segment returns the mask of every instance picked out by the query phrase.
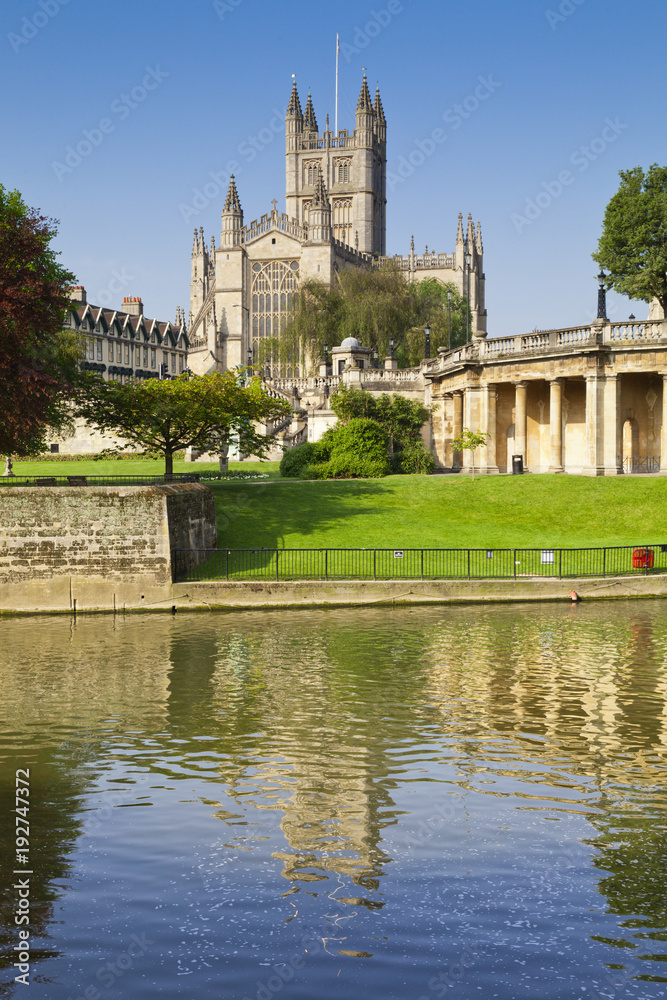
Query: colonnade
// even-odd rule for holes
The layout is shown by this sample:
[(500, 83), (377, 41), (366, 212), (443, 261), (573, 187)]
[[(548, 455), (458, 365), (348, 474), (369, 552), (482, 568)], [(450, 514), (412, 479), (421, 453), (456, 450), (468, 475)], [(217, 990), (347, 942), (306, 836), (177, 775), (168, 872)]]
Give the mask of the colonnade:
[[(567, 468), (588, 475), (615, 475), (623, 473), (623, 423), (629, 410), (622, 410), (621, 397), (623, 373), (607, 373), (593, 372), (571, 379), (560, 376), (538, 380), (522, 379), (508, 383), (489, 382), (466, 385), (444, 394), (451, 399), (450, 410), (451, 439), (458, 438), (464, 428), (488, 434), (486, 446), (479, 449), (475, 457), (476, 468), (483, 473), (493, 473), (506, 465), (499, 450), (498, 429), (498, 395), (502, 386), (513, 387), (512, 405), (514, 453), (523, 456), (524, 467), (528, 469), (528, 392), (531, 384), (547, 383), (549, 388), (548, 419), (548, 470), (542, 465), (541, 471), (563, 473)], [(580, 398), (585, 383), (585, 405), (577, 457), (568, 454), (565, 462), (563, 409), (567, 385), (573, 386), (576, 381)], [(660, 449), (660, 474), (667, 474), (667, 373), (648, 373), (653, 379), (660, 378), (662, 383), (662, 398), (659, 406), (656, 392), (651, 412), (653, 421), (661, 420), (661, 429), (656, 444)], [(470, 452), (450, 452), (452, 468), (457, 471), (469, 471), (472, 463)]]

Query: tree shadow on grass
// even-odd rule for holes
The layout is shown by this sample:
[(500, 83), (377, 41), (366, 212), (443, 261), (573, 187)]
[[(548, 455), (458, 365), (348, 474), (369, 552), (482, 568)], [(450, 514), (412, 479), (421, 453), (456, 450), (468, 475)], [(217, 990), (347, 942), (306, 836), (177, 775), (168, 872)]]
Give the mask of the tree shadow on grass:
[[(280, 483), (249, 486), (235, 485), (215, 490), (218, 542), (219, 547), (242, 548), (275, 548), (295, 547), (292, 536), (297, 535), (303, 539), (300, 547), (308, 547), (308, 536), (345, 527), (351, 518), (362, 513), (368, 516), (379, 515), (384, 509), (382, 504), (372, 502), (392, 492), (379, 480), (340, 480), (336, 481)], [(355, 545), (364, 548), (364, 538), (359, 538)], [(349, 530), (343, 533), (349, 539)]]

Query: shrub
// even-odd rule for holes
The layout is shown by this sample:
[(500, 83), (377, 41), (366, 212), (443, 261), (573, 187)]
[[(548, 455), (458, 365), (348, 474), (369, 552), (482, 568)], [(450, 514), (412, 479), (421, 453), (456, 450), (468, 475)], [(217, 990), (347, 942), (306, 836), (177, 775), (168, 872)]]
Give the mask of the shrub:
[(377, 421), (370, 418), (353, 418), (346, 424), (336, 426), (332, 435), (333, 441), (332, 458), (339, 452), (349, 452), (381, 458), (387, 456), (388, 438), (387, 432)]
[(401, 471), (406, 474), (418, 474), (423, 475), (432, 473), (435, 467), (435, 461), (432, 454), (426, 449), (422, 441), (418, 440), (407, 444), (401, 451), (399, 455)]
[(297, 478), (301, 477), (304, 469), (311, 463), (317, 460), (317, 446), (305, 441), (304, 443), (286, 451), (283, 456), (280, 463), (279, 470), (281, 476), (287, 478)]
[(387, 475), (390, 471), (389, 463), (386, 455), (376, 456), (361, 454), (346, 451), (344, 452), (335, 452), (330, 460), (315, 467), (318, 472), (318, 478), (379, 478)]

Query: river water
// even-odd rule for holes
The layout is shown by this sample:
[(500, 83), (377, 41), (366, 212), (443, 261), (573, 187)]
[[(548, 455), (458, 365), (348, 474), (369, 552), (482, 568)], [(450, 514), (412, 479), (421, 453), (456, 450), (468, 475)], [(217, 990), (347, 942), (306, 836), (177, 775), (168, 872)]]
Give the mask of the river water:
[[(650, 998), (667, 996), (667, 603), (641, 601), (568, 605), (411, 608), (6, 619), (0, 621), (3, 918), (5, 995), (47, 1000), (176, 997), (224, 1000), (507, 998)], [(25, 861), (16, 859), (15, 773), (29, 771), (29, 845)], [(29, 992), (17, 981), (21, 923), (25, 885), (29, 886)]]

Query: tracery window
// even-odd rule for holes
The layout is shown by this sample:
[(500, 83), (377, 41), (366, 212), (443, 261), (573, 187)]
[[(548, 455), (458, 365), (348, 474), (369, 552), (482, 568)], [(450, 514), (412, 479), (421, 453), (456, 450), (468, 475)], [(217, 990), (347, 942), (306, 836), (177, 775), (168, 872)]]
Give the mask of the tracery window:
[(350, 180), (351, 158), (335, 158), (333, 164), (333, 177), (334, 183), (344, 184), (348, 184)]
[(303, 168), (304, 173), (303, 180), (304, 186), (314, 186), (316, 183), (321, 162), (318, 158), (317, 160), (308, 160), (304, 161)]
[(334, 237), (344, 243), (351, 245), (352, 241), (352, 198), (339, 198), (332, 201), (332, 224)]
[(252, 265), (251, 300), (251, 347), (254, 359), (265, 361), (274, 370), (286, 368), (284, 375), (298, 375), (298, 364), (281, 365), (277, 357), (269, 356), (265, 359), (260, 351), (260, 343), (266, 339), (279, 337), (285, 325), (287, 317), (293, 306), (295, 295), (298, 289), (299, 271), (299, 261), (284, 261), (256, 262)]

